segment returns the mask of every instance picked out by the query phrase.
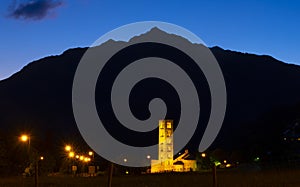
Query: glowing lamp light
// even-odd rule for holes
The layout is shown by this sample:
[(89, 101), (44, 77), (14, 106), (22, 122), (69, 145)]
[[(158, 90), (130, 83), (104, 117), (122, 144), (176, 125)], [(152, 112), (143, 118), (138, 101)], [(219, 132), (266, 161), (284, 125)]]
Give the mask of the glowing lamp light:
[(23, 142), (25, 142), (29, 140), (29, 136), (27, 135), (21, 135), (20, 140)]
[(202, 152), (201, 157), (205, 158), (207, 156), (205, 155), (207, 154), (203, 153)]
[(69, 152), (69, 157), (72, 158), (76, 155), (75, 154), (74, 152)]
[(68, 152), (72, 150), (70, 149), (72, 149), (70, 145), (66, 145), (65, 148), (65, 150)]
[(94, 153), (91, 151), (89, 151), (88, 155), (89, 153), (89, 156), (92, 156)]

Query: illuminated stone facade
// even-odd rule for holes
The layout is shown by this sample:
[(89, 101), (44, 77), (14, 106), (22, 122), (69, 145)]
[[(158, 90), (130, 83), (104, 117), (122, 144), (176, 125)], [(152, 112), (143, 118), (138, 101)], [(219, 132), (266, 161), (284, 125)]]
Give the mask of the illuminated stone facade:
[(173, 120), (160, 120), (159, 123), (159, 135), (158, 156), (158, 160), (151, 160), (151, 173), (169, 172), (173, 171), (180, 172), (195, 171), (196, 169), (196, 161), (194, 160), (185, 160), (185, 158), (189, 155), (187, 151), (183, 154), (178, 157), (177, 159), (173, 160), (174, 151), (173, 148), (174, 141), (173, 140)]

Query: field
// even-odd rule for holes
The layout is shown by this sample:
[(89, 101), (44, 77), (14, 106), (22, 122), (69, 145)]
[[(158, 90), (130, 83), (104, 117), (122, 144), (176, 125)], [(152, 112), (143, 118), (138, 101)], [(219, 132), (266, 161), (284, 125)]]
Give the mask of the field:
[[(218, 185), (220, 187), (293, 187), (300, 187), (300, 170), (275, 170), (271, 171), (246, 172), (228, 171), (218, 171), (217, 175)], [(181, 174), (175, 173), (171, 174), (140, 175), (136, 176), (126, 175), (128, 176), (113, 176), (112, 187), (186, 187), (212, 187), (212, 177), (211, 173), (189, 173)], [(44, 176), (39, 178), (39, 187), (93, 187), (107, 186), (107, 176), (100, 176), (91, 178), (87, 177), (78, 177), (64, 176), (48, 177)], [(0, 178), (0, 187), (30, 187), (34, 186), (34, 178), (11, 177), (13, 178)]]

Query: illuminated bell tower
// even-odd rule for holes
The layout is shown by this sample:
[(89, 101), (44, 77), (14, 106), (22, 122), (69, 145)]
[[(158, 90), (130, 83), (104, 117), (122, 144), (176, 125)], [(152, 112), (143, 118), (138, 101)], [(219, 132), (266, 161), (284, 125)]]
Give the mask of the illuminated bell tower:
[(171, 171), (173, 166), (173, 152), (174, 154), (173, 145), (173, 120), (160, 120), (159, 123), (159, 144), (158, 149), (159, 147), (158, 154), (158, 159), (164, 171)]

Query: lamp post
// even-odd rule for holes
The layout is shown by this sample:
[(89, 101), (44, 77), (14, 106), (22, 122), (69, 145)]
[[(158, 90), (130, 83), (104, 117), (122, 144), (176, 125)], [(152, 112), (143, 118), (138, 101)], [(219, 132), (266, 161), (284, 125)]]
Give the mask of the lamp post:
[(111, 162), (109, 170), (108, 180), (107, 187), (111, 187), (112, 185), (113, 170), (114, 166), (113, 162)]
[(96, 166), (95, 159), (95, 155), (93, 151), (89, 151), (88, 154), (90, 158), (89, 157), (90, 161), (90, 166), (88, 168), (88, 172), (90, 176), (95, 176), (96, 174)]
[[(74, 176), (75, 176), (77, 168), (77, 166), (75, 166), (75, 157), (76, 159), (75, 155), (75, 152), (71, 151), (70, 151), (68, 155), (69, 159), (70, 157), (71, 163), (71, 172), (73, 175)], [(76, 155), (76, 157), (77, 156), (79, 155)]]
[(67, 168), (68, 166), (68, 172), (72, 173), (73, 171), (74, 160), (72, 159), (75, 157), (75, 153), (72, 151), (72, 147), (69, 145), (65, 145), (64, 150), (66, 151), (68, 158), (69, 158)]
[(20, 141), (24, 143), (27, 143), (27, 151), (29, 163), (30, 165), (30, 136), (26, 134), (22, 134), (19, 138)]
[[(31, 140), (30, 135), (24, 134), (22, 134), (19, 138), (21, 142), (28, 142), (28, 149), (29, 161), (30, 159), (30, 153), (31, 153), (30, 149), (31, 145), (30, 146)], [(35, 165), (34, 166), (35, 173), (34, 177), (35, 179), (34, 182), (35, 180), (34, 184), (35, 182), (35, 187), (38, 187), (38, 163), (39, 159), (34, 157), (34, 161)]]
[[(203, 160), (208, 159), (209, 161), (209, 165), (211, 166), (212, 172), (213, 187), (217, 187), (218, 186), (217, 183), (217, 173), (216, 164), (215, 162), (211, 162), (210, 159), (210, 155), (207, 155), (209, 154), (203, 152), (202, 154), (201, 152), (201, 156)], [(224, 160), (224, 164), (225, 163), (228, 161)]]
[(22, 134), (19, 138), (21, 142), (27, 143), (25, 142), (29, 143), (27, 144), (28, 148), (27, 146), (28, 155), (31, 156), (29, 155), (30, 153), (30, 136), (26, 134)]
[[(88, 154), (91, 158), (91, 161), (94, 162), (94, 152), (93, 151), (89, 151)], [(93, 163), (92, 164), (93, 166)]]

